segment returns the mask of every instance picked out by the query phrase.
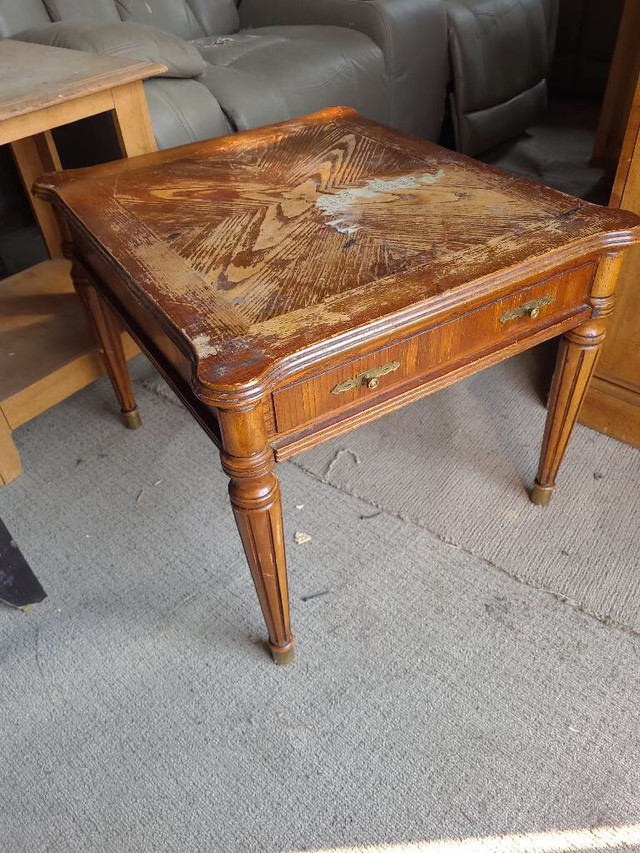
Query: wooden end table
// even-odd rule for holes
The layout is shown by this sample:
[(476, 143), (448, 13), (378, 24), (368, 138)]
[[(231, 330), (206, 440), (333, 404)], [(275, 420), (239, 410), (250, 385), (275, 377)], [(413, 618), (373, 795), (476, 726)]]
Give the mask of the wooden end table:
[(624, 246), (640, 240), (640, 217), (620, 211), (597, 207), (358, 117), (351, 110), (336, 108), (294, 121), (66, 175), (49, 175), (37, 183), (37, 196), (54, 203), (72, 231), (75, 285), (87, 298), (121, 403), (127, 400), (126, 365), (116, 332), (118, 316), (220, 450), (234, 512), (269, 633), (270, 648), (277, 663), (289, 662), (293, 652), (280, 492), (273, 465), (554, 336), (563, 335), (551, 396), (540, 464), (531, 499), (546, 505), (604, 334), (604, 318), (612, 311), (614, 286)]
[[(38, 175), (62, 168), (51, 131), (56, 127), (107, 111), (112, 114), (122, 153), (126, 157), (154, 151), (156, 147), (142, 84), (142, 80), (166, 71), (163, 65), (8, 40), (0, 40), (0, 144), (9, 143), (47, 247), (51, 259), (0, 282), (0, 486), (11, 481), (21, 473), (20, 457), (11, 435), (13, 430), (96, 379), (105, 370), (82, 308), (73, 290), (68, 261), (63, 258), (61, 229), (51, 206), (31, 197), (30, 188)], [(139, 352), (133, 341), (125, 334), (124, 345), (127, 358)]]

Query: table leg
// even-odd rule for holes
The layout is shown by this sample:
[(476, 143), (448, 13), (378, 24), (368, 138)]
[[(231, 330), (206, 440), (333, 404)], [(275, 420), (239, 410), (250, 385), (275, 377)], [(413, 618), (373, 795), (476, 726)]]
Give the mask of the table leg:
[(115, 126), (123, 157), (132, 157), (156, 151), (156, 143), (143, 85), (141, 81), (134, 82), (118, 87), (112, 91), (114, 106), (113, 114)]
[(122, 331), (118, 320), (97, 289), (92, 283), (83, 269), (78, 263), (74, 262), (71, 273), (75, 289), (84, 305), (91, 326), (93, 330), (110, 379), (119, 402), (125, 425), (132, 430), (142, 425), (131, 382), (121, 336)]
[(18, 477), (21, 473), (21, 465), (19, 453), (12, 436), (10, 427), (1, 409), (0, 411), (0, 486), (5, 485)]
[(41, 231), (51, 258), (63, 257), (61, 248), (62, 238), (59, 221), (53, 207), (48, 203), (33, 196), (31, 188), (35, 180), (46, 172), (61, 170), (61, 164), (51, 131), (46, 131), (37, 135), (14, 141), (11, 145), (12, 152), (25, 188), (26, 193)]
[(272, 450), (268, 445), (263, 417), (260, 408), (245, 411), (219, 411), (218, 416), (223, 442), (221, 460), (224, 471), (230, 477), (229, 492), (232, 507), (268, 631), (270, 649), (276, 664), (287, 664), (293, 660), (293, 640), (290, 628), (287, 571), (280, 489), (274, 470), (275, 464)]
[(538, 471), (531, 497), (533, 503), (543, 506), (548, 505), (556, 486), (556, 477), (597, 361), (600, 349), (605, 336), (605, 318), (613, 311), (614, 299), (613, 294), (623, 255), (604, 255), (599, 264), (590, 299), (593, 310), (590, 319), (565, 334), (561, 341), (549, 398), (547, 419)]

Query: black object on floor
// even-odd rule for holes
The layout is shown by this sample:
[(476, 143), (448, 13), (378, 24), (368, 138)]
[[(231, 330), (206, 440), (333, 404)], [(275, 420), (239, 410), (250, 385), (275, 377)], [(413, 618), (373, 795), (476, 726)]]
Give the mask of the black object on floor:
[(42, 601), (46, 596), (45, 592), (20, 551), (5, 525), (0, 521), (0, 600), (17, 608), (24, 608)]

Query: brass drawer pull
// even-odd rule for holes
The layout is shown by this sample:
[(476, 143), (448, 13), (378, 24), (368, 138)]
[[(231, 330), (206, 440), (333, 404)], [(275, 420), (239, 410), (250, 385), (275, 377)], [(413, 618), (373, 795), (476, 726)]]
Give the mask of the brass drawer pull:
[(375, 390), (379, 385), (379, 378), (398, 369), (400, 365), (400, 361), (394, 361), (379, 367), (371, 369), (358, 374), (354, 377), (338, 384), (331, 390), (331, 394), (337, 394), (351, 390), (364, 384), (369, 390)]
[(502, 314), (500, 318), (500, 323), (506, 323), (513, 319), (521, 317), (528, 317), (535, 319), (539, 314), (541, 308), (553, 301), (554, 296), (546, 296), (539, 299), (529, 301), (516, 308), (507, 311)]

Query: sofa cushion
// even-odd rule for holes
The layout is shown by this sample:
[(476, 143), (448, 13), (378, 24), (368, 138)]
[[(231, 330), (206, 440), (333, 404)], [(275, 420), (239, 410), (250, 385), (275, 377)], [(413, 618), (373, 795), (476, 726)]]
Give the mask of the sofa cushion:
[(239, 16), (234, 0), (177, 0), (115, 0), (122, 20), (153, 26), (173, 33), (187, 39), (192, 39), (208, 35), (235, 32), (239, 26)]
[(27, 30), (17, 35), (20, 40), (59, 47), (115, 56), (124, 56), (164, 64), (168, 69), (162, 76), (192, 78), (202, 73), (205, 64), (197, 49), (190, 43), (169, 33), (149, 27), (119, 21), (115, 23), (108, 22), (97, 24), (95, 20), (80, 19), (57, 22)]
[(13, 0), (0, 0), (0, 38), (7, 38), (27, 28), (49, 23), (50, 19), (45, 8), (40, 0), (21, 0), (17, 3)]
[(117, 22), (120, 18), (114, 0), (43, 0), (50, 16), (53, 21), (62, 21), (79, 18), (86, 19), (94, 19)]
[(215, 70), (207, 69), (200, 79), (210, 88), (238, 129), (254, 127), (265, 122), (265, 109), (271, 122), (306, 114), (330, 106), (351, 106), (367, 117), (384, 121), (387, 107), (387, 82), (382, 51), (367, 36), (345, 28), (321, 26), (279, 26), (254, 29), (216, 38), (201, 38), (194, 42), (207, 62)]

